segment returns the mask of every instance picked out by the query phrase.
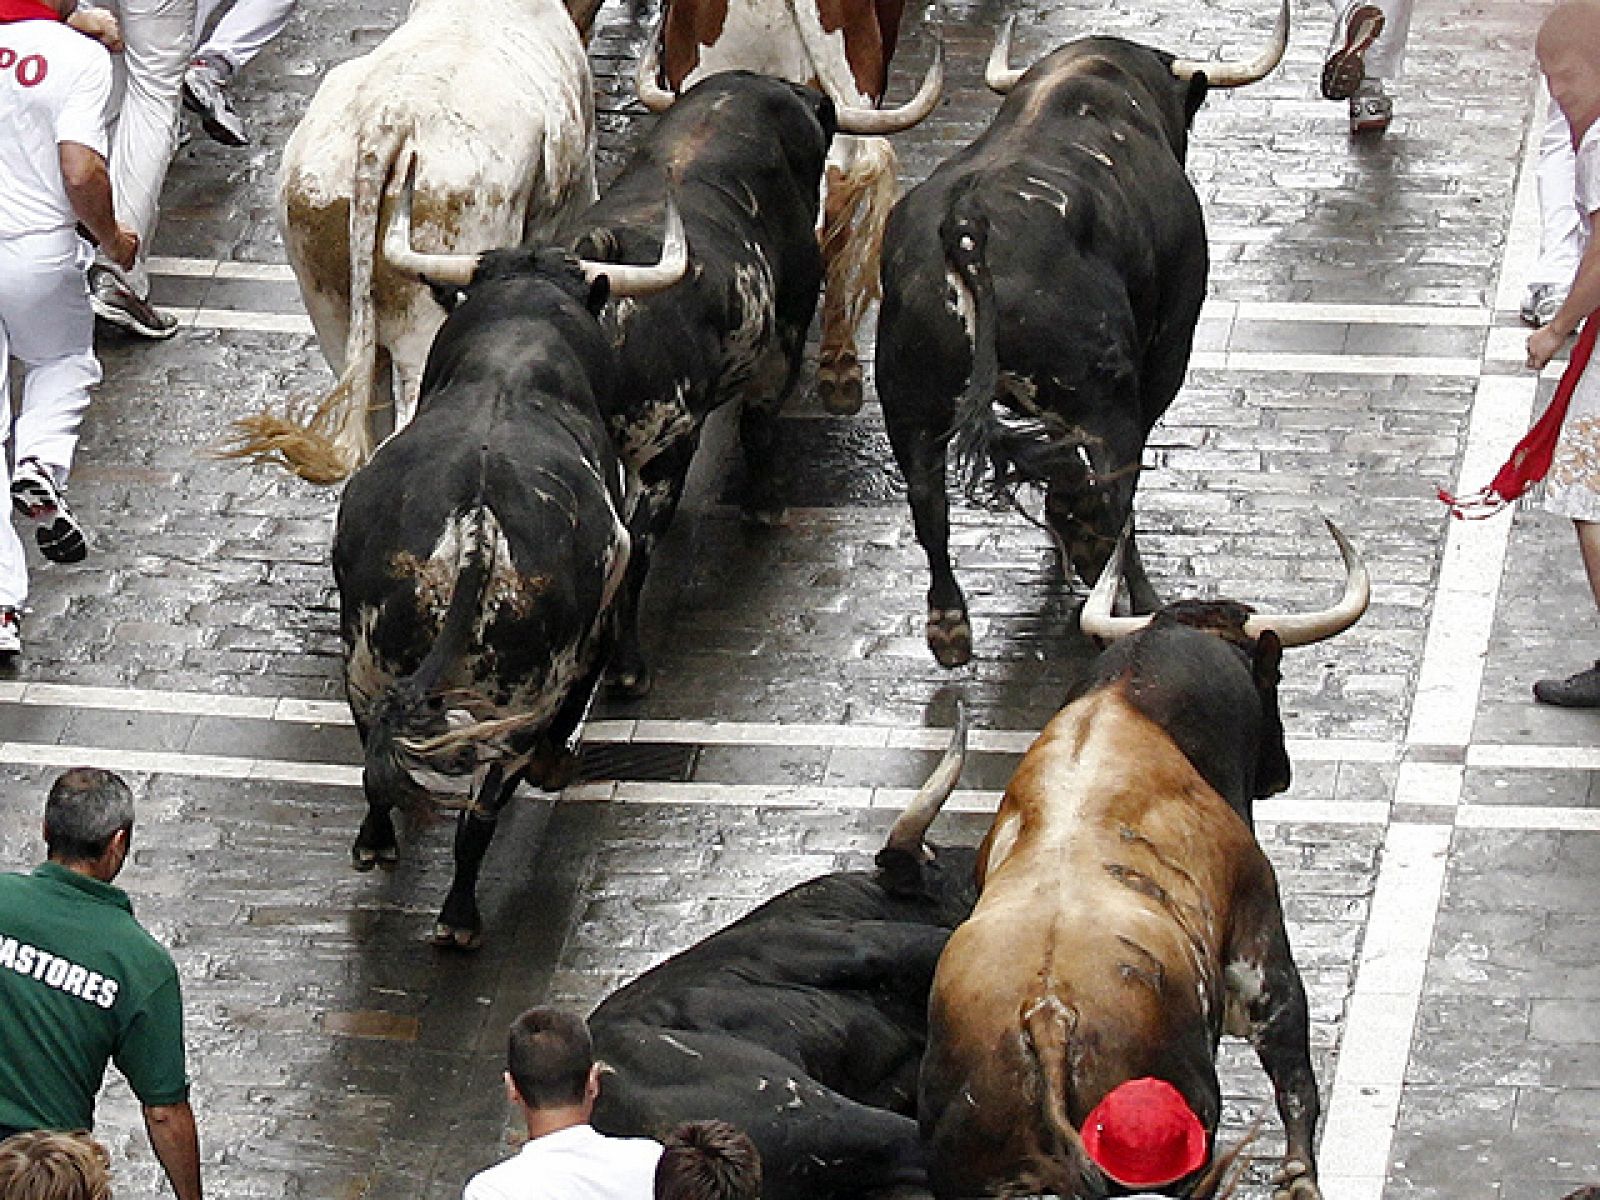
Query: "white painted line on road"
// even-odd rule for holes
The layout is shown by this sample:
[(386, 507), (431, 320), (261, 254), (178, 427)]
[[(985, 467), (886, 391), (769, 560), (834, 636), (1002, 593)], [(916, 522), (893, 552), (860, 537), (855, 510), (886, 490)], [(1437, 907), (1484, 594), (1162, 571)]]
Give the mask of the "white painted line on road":
[(1472, 805), (1462, 807), (1456, 815), (1457, 827), (1488, 830), (1566, 832), (1600, 832), (1600, 809), (1549, 806), (1491, 805)]
[[(1446, 541), (1407, 736), (1407, 744), (1464, 747), (1470, 743), (1511, 529), (1511, 510), (1485, 520), (1450, 520), (1441, 504), (1435, 519), (1446, 527)], [(1535, 396), (1536, 380), (1529, 378), (1484, 377), (1476, 390), (1461, 471), (1453, 485), (1458, 494), (1485, 486), (1526, 429)]]
[(1190, 370), (1202, 370), (1271, 373), (1402, 376), (1424, 375), (1438, 377), (1475, 378), (1482, 372), (1481, 359), (1461, 357), (1298, 353), (1274, 352), (1195, 352), (1190, 359)]
[(1342, 304), (1246, 301), (1218, 301), (1206, 303), (1200, 318), (1240, 321), (1364, 325), (1390, 325), (1479, 328), (1489, 325), (1493, 319), (1493, 312), (1481, 306), (1393, 305)]
[(1600, 747), (1588, 745), (1574, 747), (1549, 745), (1480, 744), (1471, 746), (1467, 749), (1467, 766), (1482, 768), (1580, 770), (1587, 771), (1600, 770)]
[(172, 310), (183, 327), (239, 331), (296, 334), (313, 334), (313, 329), (309, 318), (301, 314), (256, 312), (237, 310), (203, 308), (190, 310)]
[(285, 263), (260, 263), (187, 257), (151, 256), (146, 263), (149, 274), (157, 276), (267, 282), (296, 282), (293, 270)]

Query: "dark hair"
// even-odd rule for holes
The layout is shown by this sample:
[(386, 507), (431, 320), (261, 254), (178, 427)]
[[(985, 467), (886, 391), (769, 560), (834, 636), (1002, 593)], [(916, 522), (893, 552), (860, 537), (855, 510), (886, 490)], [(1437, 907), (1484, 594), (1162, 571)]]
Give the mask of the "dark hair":
[(45, 809), (44, 834), (50, 857), (66, 861), (84, 861), (100, 858), (117, 832), (132, 828), (134, 821), (133, 796), (126, 783), (116, 773), (96, 768), (81, 767), (68, 770), (56, 780), (49, 793)]
[(759, 1200), (762, 1184), (761, 1160), (755, 1145), (744, 1132), (722, 1120), (690, 1121), (677, 1127), (664, 1140), (664, 1150), (656, 1169), (654, 1188), (655, 1200)]
[(105, 1148), (84, 1132), (29, 1131), (17, 1134), (0, 1143), (0, 1195), (9, 1200), (109, 1200), (111, 1193), (108, 1156)]
[(593, 1045), (585, 1020), (575, 1014), (552, 1008), (534, 1008), (526, 1011), (512, 1023), (508, 1041), (507, 1069), (524, 1102), (533, 1109), (564, 1107), (582, 1103), (594, 1060)]

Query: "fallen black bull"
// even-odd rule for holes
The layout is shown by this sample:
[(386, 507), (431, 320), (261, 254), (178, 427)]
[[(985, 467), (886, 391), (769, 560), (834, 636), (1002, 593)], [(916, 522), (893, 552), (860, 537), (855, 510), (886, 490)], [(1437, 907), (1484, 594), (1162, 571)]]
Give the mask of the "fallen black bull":
[[(934, 968), (951, 930), (969, 913), (975, 896), (972, 849), (950, 848), (923, 862), (921, 830), (907, 834), (897, 822), (875, 872), (838, 872), (795, 887), (642, 976), (603, 1002), (589, 1018), (597, 1053), (613, 1070), (603, 1084), (592, 1123), (608, 1134), (658, 1136), (681, 1121), (718, 1118), (748, 1131), (762, 1155), (765, 1200), (841, 1200), (923, 1182), (926, 1174), (914, 1110), (917, 1072), (925, 1041), (927, 999)], [(962, 714), (948, 750), (911, 809), (936, 808), (955, 786), (965, 753), (966, 721)]]

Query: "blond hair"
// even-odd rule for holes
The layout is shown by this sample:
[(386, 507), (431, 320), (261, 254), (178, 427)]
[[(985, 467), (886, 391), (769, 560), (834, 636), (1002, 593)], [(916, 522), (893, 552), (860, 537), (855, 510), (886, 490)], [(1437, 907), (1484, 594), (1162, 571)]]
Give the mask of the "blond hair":
[(110, 1159), (104, 1147), (85, 1132), (30, 1131), (15, 1135), (0, 1143), (0, 1196), (7, 1200), (110, 1200), (112, 1193), (109, 1171)]

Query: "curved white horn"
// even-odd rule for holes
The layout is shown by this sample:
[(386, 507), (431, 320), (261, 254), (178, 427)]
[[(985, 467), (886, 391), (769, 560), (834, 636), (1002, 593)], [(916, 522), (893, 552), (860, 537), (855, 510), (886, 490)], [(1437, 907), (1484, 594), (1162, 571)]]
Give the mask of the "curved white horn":
[(1370, 602), (1370, 575), (1358, 551), (1333, 522), (1325, 518), (1325, 524), (1337, 543), (1346, 569), (1346, 582), (1343, 595), (1334, 606), (1317, 612), (1302, 614), (1255, 614), (1246, 621), (1245, 632), (1256, 638), (1269, 629), (1277, 634), (1284, 647), (1302, 646), (1330, 638), (1350, 628), (1365, 612)]
[(1113, 641), (1140, 631), (1150, 623), (1151, 616), (1123, 617), (1111, 615), (1121, 579), (1126, 546), (1132, 532), (1131, 516), (1119, 536), (1112, 554), (1080, 611), (1079, 627), (1085, 635), (1108, 641)]
[(1233, 63), (1225, 61), (1207, 62), (1180, 59), (1173, 62), (1171, 69), (1176, 78), (1187, 79), (1197, 73), (1203, 73), (1212, 88), (1229, 88), (1243, 86), (1259, 81), (1277, 67), (1282, 60), (1288, 43), (1290, 26), (1290, 0), (1282, 0), (1271, 42), (1255, 59), (1247, 63)]
[(834, 97), (838, 129), (845, 133), (864, 136), (887, 135), (905, 131), (925, 119), (935, 108), (942, 92), (944, 77), (944, 48), (941, 36), (935, 43), (933, 60), (916, 95), (904, 105), (893, 109), (870, 108), (843, 104)]
[(475, 254), (443, 254), (418, 252), (411, 245), (412, 212), (417, 160), (414, 151), (409, 157), (402, 190), (383, 242), (383, 255), (386, 262), (395, 269), (432, 282), (462, 286), (470, 284), (479, 264), (480, 256)]
[(657, 264), (646, 266), (579, 259), (579, 266), (591, 284), (603, 275), (609, 280), (611, 294), (618, 297), (647, 295), (664, 290), (683, 278), (688, 269), (688, 248), (682, 217), (670, 192), (666, 201), (665, 227), (662, 252)]
[(914, 856), (920, 861), (928, 861), (932, 857), (925, 844), (926, 832), (959, 781), (965, 760), (969, 727), (969, 718), (966, 703), (958, 697), (956, 701), (956, 722), (949, 745), (933, 771), (892, 827), (886, 842), (886, 849), (901, 850)]
[(1026, 68), (1013, 68), (1010, 63), (1013, 36), (1017, 17), (1013, 14), (1008, 16), (996, 35), (985, 69), (985, 82), (991, 90), (1001, 95), (1007, 95), (1026, 72)]
[(677, 98), (677, 94), (661, 85), (660, 48), (665, 32), (667, 6), (663, 5), (662, 12), (643, 49), (636, 73), (636, 92), (641, 103), (652, 113), (662, 113), (671, 107)]

